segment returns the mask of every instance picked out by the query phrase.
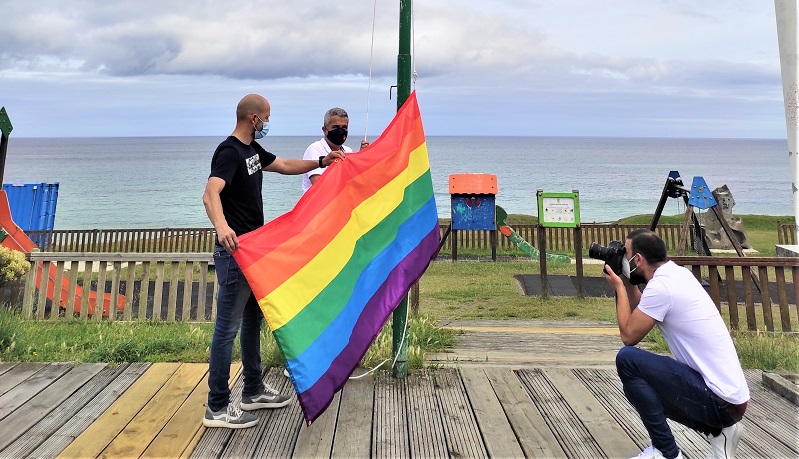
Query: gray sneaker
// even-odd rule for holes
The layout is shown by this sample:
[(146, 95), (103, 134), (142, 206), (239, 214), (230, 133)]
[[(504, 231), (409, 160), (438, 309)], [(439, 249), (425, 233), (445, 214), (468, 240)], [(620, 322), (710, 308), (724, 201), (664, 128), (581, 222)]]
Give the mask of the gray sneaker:
[(217, 411), (212, 411), (206, 405), (206, 411), (203, 420), (204, 427), (215, 427), (237, 429), (251, 427), (257, 425), (258, 421), (257, 417), (249, 413), (245, 413), (231, 404)]
[(264, 388), (260, 393), (252, 396), (242, 395), (241, 409), (247, 411), (268, 408), (279, 408), (288, 405), (292, 398), (292, 396), (279, 394), (275, 389), (266, 384)]

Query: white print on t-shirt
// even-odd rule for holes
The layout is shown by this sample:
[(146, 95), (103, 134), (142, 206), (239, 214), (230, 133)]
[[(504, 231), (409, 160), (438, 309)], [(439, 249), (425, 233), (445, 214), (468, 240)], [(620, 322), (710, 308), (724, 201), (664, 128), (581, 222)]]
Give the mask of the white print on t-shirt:
[(246, 159), (247, 170), (249, 175), (251, 175), (257, 172), (262, 169), (258, 154), (256, 154), (251, 157)]

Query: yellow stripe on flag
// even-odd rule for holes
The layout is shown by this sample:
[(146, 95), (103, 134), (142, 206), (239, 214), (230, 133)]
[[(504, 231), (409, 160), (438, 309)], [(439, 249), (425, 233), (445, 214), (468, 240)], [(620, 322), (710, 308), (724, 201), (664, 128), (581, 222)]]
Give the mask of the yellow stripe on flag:
[(430, 169), (425, 142), (410, 154), (408, 167), (377, 192), (354, 209), (348, 222), (330, 243), (296, 273), (266, 296), (258, 301), (269, 323), (270, 328), (275, 331), (290, 321), (333, 280), (349, 261), (359, 238), (372, 229), (389, 215), (403, 201), (404, 189)]

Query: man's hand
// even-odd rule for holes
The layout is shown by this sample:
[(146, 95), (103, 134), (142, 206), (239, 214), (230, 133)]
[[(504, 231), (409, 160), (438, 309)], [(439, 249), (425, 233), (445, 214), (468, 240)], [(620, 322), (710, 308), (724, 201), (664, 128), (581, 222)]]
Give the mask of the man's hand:
[(623, 279), (614, 272), (609, 265), (605, 264), (602, 271), (603, 276), (611, 287), (615, 290), (624, 289), (624, 284)]
[(237, 237), (233, 229), (226, 225), (216, 229), (217, 235), (219, 242), (225, 249), (229, 253), (231, 253), (238, 248), (239, 245)]
[(334, 161), (339, 160), (343, 160), (345, 157), (343, 151), (332, 151), (326, 156), (322, 160), (322, 164), (326, 167), (333, 163)]
[(362, 150), (364, 149), (371, 143), (365, 139), (363, 139), (362, 141), (361, 139), (360, 148)]

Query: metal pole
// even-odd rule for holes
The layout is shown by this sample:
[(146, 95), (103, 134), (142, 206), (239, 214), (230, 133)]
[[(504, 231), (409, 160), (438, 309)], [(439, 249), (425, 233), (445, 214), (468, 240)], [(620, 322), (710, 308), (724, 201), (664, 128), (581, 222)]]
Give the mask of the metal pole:
[(799, 79), (799, 31), (796, 26), (799, 21), (799, 9), (797, 5), (797, 0), (775, 0), (775, 8), (782, 83), (790, 170), (791, 186), (793, 201), (794, 216), (797, 230), (797, 236), (799, 236), (799, 186), (799, 117), (799, 108), (796, 104), (799, 100), (796, 90)]
[(8, 142), (8, 138), (13, 128), (7, 113), (3, 106), (0, 110), (0, 186), (2, 185), (4, 176), (4, 170), (6, 159)]
[[(411, 60), (411, 4), (412, 0), (400, 0), (399, 45), (397, 72), (397, 111), (401, 108), (411, 93), (411, 73), (412, 69)], [(392, 324), (393, 343), (392, 348), (394, 359), (394, 364), (392, 368), (392, 375), (396, 378), (405, 378), (407, 374), (407, 349), (408, 345), (407, 326), (408, 295), (407, 292), (393, 313)]]

